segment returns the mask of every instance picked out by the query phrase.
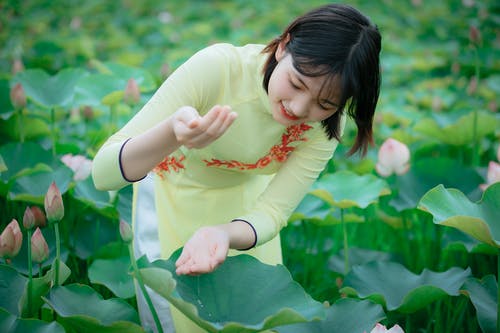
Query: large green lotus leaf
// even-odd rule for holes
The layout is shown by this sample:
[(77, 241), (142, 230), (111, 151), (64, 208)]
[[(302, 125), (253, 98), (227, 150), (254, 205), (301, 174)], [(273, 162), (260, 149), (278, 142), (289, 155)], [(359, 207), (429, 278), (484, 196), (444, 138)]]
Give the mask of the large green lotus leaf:
[(91, 211), (89, 211), (76, 221), (70, 236), (70, 244), (73, 244), (75, 254), (82, 259), (86, 259), (92, 256), (97, 250), (106, 245), (119, 239), (118, 227), (116, 213), (114, 219), (111, 219), (98, 213)]
[(33, 168), (38, 164), (44, 164), (50, 166), (54, 166), (54, 160), (51, 153), (47, 150), (43, 148), (38, 144), (31, 142), (22, 143), (18, 142), (16, 143), (10, 143), (0, 146), (0, 155), (2, 155), (6, 164), (7, 170), (0, 174), (0, 179), (4, 182), (8, 182), (20, 172), (26, 169)]
[[(44, 304), (42, 297), (46, 295), (49, 291), (52, 285), (54, 278), (55, 270), (53, 266), (43, 275), (45, 276), (33, 278), (33, 295), (32, 314), (37, 312), (40, 307)], [(28, 300), (28, 289), (26, 286), (24, 293), (19, 301), (21, 312), (23, 317), (29, 317)], [(67, 265), (62, 261), (60, 261), (59, 276), (59, 283), (62, 284), (70, 277), (71, 271)]]
[(458, 164), (457, 161), (449, 158), (424, 158), (416, 161), (411, 165), (409, 172), (395, 178), (396, 196), (390, 200), (390, 205), (399, 211), (416, 208), (423, 195), (432, 188), (439, 184), (449, 187), (453, 187), (459, 189), (472, 198), (475, 194), (479, 185), (484, 179), (472, 168)]
[(80, 78), (75, 87), (75, 94), (74, 103), (78, 106), (102, 106), (102, 99), (109, 94), (116, 91), (122, 91), (126, 88), (127, 81), (114, 75), (100, 74), (92, 74), (81, 78)]
[(49, 169), (47, 170), (32, 170), (28, 173), (15, 179), (9, 190), (8, 195), (9, 199), (14, 200), (19, 200), (39, 204), (43, 204), (44, 198), (51, 183), (55, 181), (61, 193), (65, 193), (68, 189), (72, 178), (72, 171), (64, 165), (60, 165), (54, 170)]
[(111, 332), (115, 333), (122, 332), (130, 333), (135, 332), (145, 332), (139, 325), (139, 320), (138, 315), (134, 308), (124, 300), (116, 298), (104, 300), (101, 295), (88, 286), (79, 284), (73, 284), (65, 286), (59, 286), (52, 288), (50, 292), (45, 299), (48, 305), (57, 313), (59, 317), (58, 321), (64, 326), (67, 331), (86, 332)]
[(96, 189), (93, 181), (92, 177), (87, 177), (86, 179), (77, 182), (73, 193), (73, 197), (78, 200), (95, 209), (101, 211), (108, 210), (111, 208), (114, 210), (113, 204), (110, 201), (110, 197), (109, 192), (105, 191), (100, 191)]
[(20, 308), (19, 301), (23, 294), (27, 284), (28, 279), (22, 275), (18, 273), (15, 269), (7, 265), (0, 264), (0, 309), (5, 309), (9, 313), (16, 316), (20, 316)]
[(25, 319), (19, 318), (11, 314), (0, 308), (0, 332), (11, 333), (65, 333), (64, 328), (58, 323), (56, 321), (48, 322), (36, 319)]
[(343, 288), (339, 291), (351, 295), (356, 295), (362, 298), (369, 298), (385, 306), (390, 311), (396, 310), (403, 313), (413, 313), (422, 308), (435, 301), (446, 297), (459, 295), (459, 289), (470, 275), (470, 269), (464, 270), (460, 268), (454, 267), (444, 272), (433, 272), (426, 269), (419, 275), (412, 273), (399, 263), (391, 262), (372, 262), (367, 264), (353, 267), (346, 277), (343, 283)]
[(435, 224), (450, 226), (458, 229), (485, 243), (489, 244), (496, 247), (500, 247), (500, 182), (488, 187), (484, 193), (482, 199), (476, 203), (471, 202), (463, 193), (456, 189), (447, 189), (442, 185), (438, 185), (423, 196), (419, 204), (419, 208), (428, 212), (433, 215), (433, 220)]
[(86, 74), (85, 70), (73, 68), (67, 68), (52, 76), (40, 69), (31, 69), (20, 72), (13, 78), (13, 83), (21, 83), (27, 96), (37, 103), (47, 108), (62, 107), (67, 107), (72, 101), (74, 94), (74, 88), (79, 79)]
[(498, 287), (496, 279), (494, 275), (487, 275), (481, 280), (473, 278), (467, 280), (463, 287), (470, 298), (476, 310), (478, 321), (483, 333), (497, 333), (497, 315), (498, 293)]
[(382, 308), (379, 304), (375, 304), (368, 300), (359, 300), (347, 298), (340, 299), (326, 310), (326, 317), (324, 320), (277, 327), (273, 329), (280, 333), (355, 333), (368, 332), (380, 321), (385, 318), (385, 314)]
[(266, 265), (250, 255), (231, 256), (214, 272), (197, 276), (178, 276), (175, 272), (175, 261), (180, 254), (179, 250), (168, 260), (158, 260), (149, 265), (144, 257), (138, 263), (147, 285), (155, 291), (160, 292), (166, 282), (167, 276), (162, 279), (147, 279), (148, 272), (141, 270), (150, 267), (156, 267), (170, 272), (176, 288), (173, 292), (163, 294), (171, 303), (200, 326), (210, 332), (238, 333), (249, 332), (256, 332), (281, 325), (314, 320), (324, 318), (325, 313), (323, 305), (310, 297), (299, 284), (294, 281), (286, 268), (281, 265)]
[[(340, 209), (335, 210), (331, 205), (317, 197), (310, 194), (307, 194), (298, 206), (289, 219), (289, 222), (293, 222), (299, 220), (306, 221), (314, 224), (323, 226), (330, 225), (340, 224), (341, 222)], [(351, 213), (344, 213), (344, 223), (360, 223), (364, 222), (364, 218), (358, 215)]]
[[(423, 134), (436, 139), (443, 143), (458, 146), (473, 143), (474, 139), (474, 112), (472, 111), (456, 119), (455, 113), (433, 113), (430, 118), (423, 119), (416, 123), (414, 129)], [(487, 135), (494, 133), (496, 129), (497, 123), (495, 116), (490, 113), (482, 112), (477, 112), (477, 138), (481, 138)]]
[[(354, 247), (349, 247), (348, 252), (348, 263), (350, 268), (356, 265), (360, 265), (375, 261), (390, 261), (396, 259), (393, 255), (387, 252), (377, 251), (373, 250)], [(339, 254), (333, 255), (329, 258), (328, 265), (329, 269), (333, 271), (338, 272), (344, 275), (345, 268), (344, 255), (344, 251), (345, 250), (341, 249)]]
[(11, 141), (21, 141), (20, 125), (24, 134), (24, 139), (26, 143), (29, 140), (35, 141), (38, 139), (49, 137), (51, 132), (50, 126), (47, 121), (41, 118), (34, 116), (29, 115), (25, 116), (21, 119), (18, 113), (14, 113), (10, 118), (4, 121), (0, 121), (0, 132)]
[(385, 181), (371, 174), (361, 175), (361, 176), (347, 170), (343, 170), (332, 174), (327, 174), (319, 179), (313, 186), (310, 193), (320, 198), (333, 206), (341, 208), (360, 207), (365, 208), (370, 204), (378, 201), (378, 197), (390, 194), (390, 191)]
[(133, 279), (129, 273), (130, 263), (130, 259), (127, 255), (122, 257), (111, 259), (98, 259), (93, 262), (89, 268), (88, 275), (90, 281), (95, 284), (102, 284), (112, 291), (117, 297), (124, 298), (130, 298), (135, 295), (135, 291)]
[(126, 186), (118, 191), (116, 197), (117, 197), (116, 206), (119, 214), (119, 218), (124, 220), (130, 224), (132, 223), (132, 206), (133, 186)]
[(479, 241), (468, 234), (463, 232), (458, 229), (454, 228), (445, 228), (442, 234), (441, 241), (442, 249), (445, 251), (455, 251), (472, 253), (477, 254), (484, 254), (494, 256), (498, 255), (498, 249), (495, 247), (486, 243), (479, 242)]

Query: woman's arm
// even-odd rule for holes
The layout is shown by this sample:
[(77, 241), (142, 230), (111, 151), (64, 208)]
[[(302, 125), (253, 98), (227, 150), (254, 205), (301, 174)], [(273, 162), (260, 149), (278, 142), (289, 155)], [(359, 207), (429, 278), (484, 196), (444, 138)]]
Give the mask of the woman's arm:
[(162, 121), (158, 124), (145, 132), (127, 141), (122, 148), (120, 159), (120, 163), (124, 178), (130, 181), (141, 179), (152, 169), (166, 157), (183, 145), (189, 148), (202, 148), (210, 144), (222, 135), (226, 131), (236, 118), (237, 114), (231, 111), (230, 107), (216, 105), (207, 114), (201, 117), (195, 108), (186, 106), (181, 108), (171, 116)]

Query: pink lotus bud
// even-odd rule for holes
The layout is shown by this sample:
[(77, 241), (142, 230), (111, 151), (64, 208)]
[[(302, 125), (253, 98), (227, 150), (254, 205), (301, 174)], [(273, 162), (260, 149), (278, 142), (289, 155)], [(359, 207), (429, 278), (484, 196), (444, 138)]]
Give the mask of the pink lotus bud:
[(22, 233), (19, 224), (14, 218), (7, 226), (4, 230), (0, 236), (0, 257), (9, 258), (15, 257), (19, 253), (22, 243)]
[(84, 106), (83, 109), (82, 114), (84, 119), (86, 120), (90, 120), (94, 119), (94, 112), (92, 108), (93, 107), (88, 106)]
[(469, 31), (469, 39), (471, 43), (476, 45), (480, 43), (481, 39), (481, 35), (479, 29), (475, 26), (470, 26)]
[(48, 218), (49, 223), (56, 222), (62, 220), (64, 213), (64, 208), (61, 194), (55, 182), (51, 182), (53, 183), (50, 185), (44, 200), (44, 204), (47, 220)]
[(133, 238), (133, 235), (132, 230), (129, 224), (123, 220), (120, 220), (119, 225), (119, 229), (122, 240), (127, 243), (131, 242)]
[(10, 90), (10, 97), (12, 105), (17, 109), (19, 109), (25, 107), (27, 103), (26, 95), (22, 86), (19, 82)]
[(33, 228), (35, 225), (35, 218), (33, 213), (29, 206), (27, 207), (26, 207), (23, 218), (23, 224), (24, 228), (28, 230)]
[(139, 102), (140, 100), (140, 90), (138, 85), (135, 79), (131, 78), (130, 78), (127, 83), (124, 93), (124, 101), (128, 104), (135, 104)]
[(41, 263), (48, 259), (49, 255), (49, 250), (48, 245), (40, 229), (37, 227), (31, 238), (32, 257), (32, 261), (37, 263)]
[(487, 182), (486, 184), (482, 184), (481, 183), (480, 188), (484, 191), (491, 185), (497, 182), (500, 182), (500, 164), (493, 161), (490, 161), (488, 166), (487, 175)]
[(32, 206), (30, 208), (33, 214), (35, 221), (35, 227), (45, 227), (46, 225), (46, 219), (45, 215), (41, 209), (37, 206)]
[(62, 162), (71, 169), (75, 172), (73, 177), (75, 181), (84, 180), (90, 175), (92, 167), (92, 161), (88, 159), (82, 155), (76, 155), (66, 154), (61, 157)]
[(385, 326), (379, 323), (377, 323), (375, 327), (372, 329), (370, 333), (404, 333), (404, 332), (400, 326), (398, 325), (393, 326), (392, 328), (388, 330)]
[(20, 72), (24, 71), (25, 68), (23, 62), (19, 59), (15, 59), (12, 65), (12, 74), (14, 75)]
[(394, 139), (388, 138), (382, 145), (379, 150), (378, 155), (378, 161), (376, 165), (376, 170), (381, 176), (386, 177), (390, 176), (394, 173), (401, 175), (407, 172), (409, 168), (410, 151), (406, 145)]

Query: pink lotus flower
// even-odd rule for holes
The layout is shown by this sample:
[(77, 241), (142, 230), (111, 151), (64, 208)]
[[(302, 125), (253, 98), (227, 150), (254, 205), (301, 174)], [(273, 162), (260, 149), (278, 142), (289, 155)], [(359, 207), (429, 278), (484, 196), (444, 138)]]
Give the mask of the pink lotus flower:
[(405, 333), (399, 325), (397, 325), (394, 326), (388, 330), (386, 327), (387, 326), (382, 325), (379, 323), (377, 323), (370, 333)]
[(22, 233), (19, 224), (17, 220), (13, 219), (7, 226), (4, 230), (0, 236), (0, 257), (8, 258), (12, 258), (16, 256), (19, 252), (22, 244)]
[(493, 161), (490, 161), (488, 166), (487, 175), (487, 182), (486, 184), (482, 184), (481, 183), (480, 188), (484, 191), (491, 185), (497, 182), (500, 182), (500, 164)]
[(119, 225), (119, 229), (122, 240), (127, 243), (131, 242), (133, 238), (133, 235), (132, 230), (129, 224), (123, 220), (120, 220)]
[(23, 217), (23, 225), (25, 229), (32, 229), (35, 225), (35, 217), (32, 210), (31, 210), (29, 206), (27, 207), (26, 208)]
[(92, 168), (92, 161), (88, 159), (82, 155), (78, 155), (66, 154), (61, 157), (62, 162), (71, 169), (73, 170), (74, 174), (73, 179), (76, 181), (84, 180), (90, 175)]
[(406, 145), (394, 139), (389, 138), (382, 144), (379, 150), (378, 155), (378, 161), (376, 165), (376, 170), (381, 176), (386, 177), (390, 176), (394, 173), (401, 175), (407, 172), (409, 168), (410, 151)]
[(37, 263), (41, 263), (45, 261), (49, 256), (49, 250), (48, 245), (40, 229), (37, 227), (34, 233), (31, 238), (32, 257), (32, 261)]
[(63, 219), (64, 213), (64, 208), (61, 194), (55, 182), (52, 182), (49, 188), (45, 197), (44, 204), (47, 219), (51, 222), (57, 222)]
[(140, 90), (136, 80), (132, 78), (130, 78), (127, 83), (126, 87), (124, 91), (124, 101), (128, 104), (135, 104), (139, 102), (140, 100)]
[(45, 215), (41, 209), (37, 206), (32, 206), (30, 208), (33, 214), (35, 221), (35, 227), (45, 227), (46, 225), (46, 219)]
[(10, 97), (12, 105), (17, 109), (19, 109), (25, 107), (27, 103), (26, 95), (22, 86), (19, 82), (10, 90)]

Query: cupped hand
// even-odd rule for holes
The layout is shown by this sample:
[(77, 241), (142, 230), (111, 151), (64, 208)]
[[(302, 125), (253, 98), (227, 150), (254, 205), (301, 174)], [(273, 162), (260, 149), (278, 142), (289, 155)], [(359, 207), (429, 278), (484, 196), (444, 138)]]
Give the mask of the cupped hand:
[(185, 244), (181, 254), (176, 263), (176, 273), (179, 275), (185, 274), (190, 275), (197, 275), (214, 271), (219, 265), (223, 263), (227, 256), (229, 248), (229, 236), (226, 231), (215, 227), (204, 227), (196, 231), (190, 239)]
[(173, 114), (173, 130), (178, 143), (188, 148), (201, 148), (205, 147), (223, 135), (236, 118), (237, 114), (231, 110), (230, 106), (225, 106), (215, 105), (205, 116), (200, 116), (198, 112), (195, 108), (188, 106), (182, 107)]

